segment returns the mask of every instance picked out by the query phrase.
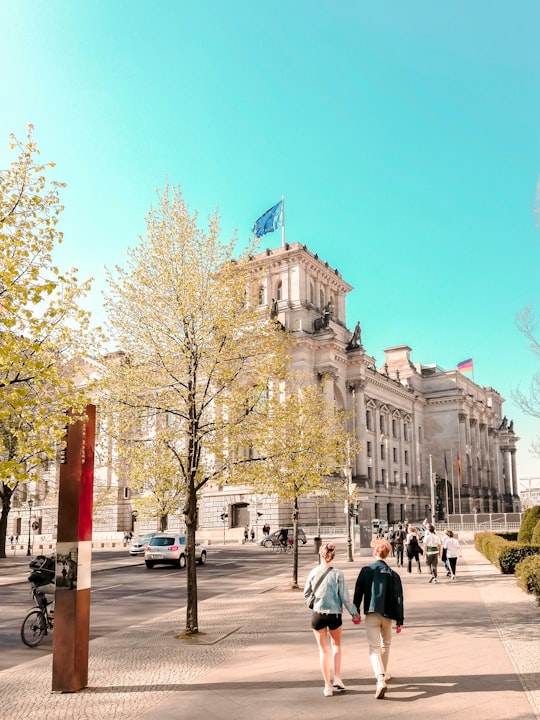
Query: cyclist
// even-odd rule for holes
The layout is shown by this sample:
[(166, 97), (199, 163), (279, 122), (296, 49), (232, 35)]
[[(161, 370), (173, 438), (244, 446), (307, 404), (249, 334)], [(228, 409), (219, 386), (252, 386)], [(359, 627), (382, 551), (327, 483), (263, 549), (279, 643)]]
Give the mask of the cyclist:
[(288, 544), (288, 529), (286, 528), (281, 528), (279, 532), (279, 534), (278, 538), (280, 543), (283, 547), (285, 549), (287, 548)]

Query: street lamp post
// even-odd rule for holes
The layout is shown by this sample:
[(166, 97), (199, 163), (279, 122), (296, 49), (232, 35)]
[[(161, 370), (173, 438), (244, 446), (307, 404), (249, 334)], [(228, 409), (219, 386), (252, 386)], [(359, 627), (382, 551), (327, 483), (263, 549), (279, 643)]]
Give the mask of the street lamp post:
[(349, 562), (354, 562), (353, 553), (353, 548), (352, 529), (351, 527), (353, 514), (352, 491), (352, 467), (348, 465), (347, 470), (347, 535), (348, 557)]
[(28, 501), (29, 512), (28, 531), (28, 537), (27, 556), (31, 556), (31, 534), (32, 516), (32, 512), (33, 500), (30, 498)]

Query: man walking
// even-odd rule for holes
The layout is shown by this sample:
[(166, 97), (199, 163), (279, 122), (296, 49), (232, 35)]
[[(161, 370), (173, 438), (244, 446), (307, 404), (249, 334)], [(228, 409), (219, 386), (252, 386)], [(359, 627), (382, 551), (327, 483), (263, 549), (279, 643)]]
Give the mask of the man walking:
[(391, 641), (392, 620), (396, 620), (396, 632), (401, 633), (404, 618), (402, 585), (400, 576), (388, 566), (385, 560), (391, 550), (390, 543), (385, 539), (374, 539), (371, 544), (375, 561), (361, 570), (356, 582), (353, 604), (360, 610), (363, 599), (370, 659), (376, 680), (375, 699), (383, 699), (387, 689), (387, 681), (391, 679), (387, 671)]
[(426, 555), (426, 563), (430, 571), (430, 577), (429, 582), (437, 583), (437, 570), (438, 560), (441, 555), (442, 544), (439, 536), (435, 533), (435, 529), (432, 524), (428, 524), (427, 531), (424, 536), (423, 543), (424, 551)]
[(406, 534), (401, 523), (399, 523), (398, 528), (395, 533), (395, 538), (394, 542), (395, 548), (396, 563), (398, 567), (403, 567), (404, 541), (405, 543)]

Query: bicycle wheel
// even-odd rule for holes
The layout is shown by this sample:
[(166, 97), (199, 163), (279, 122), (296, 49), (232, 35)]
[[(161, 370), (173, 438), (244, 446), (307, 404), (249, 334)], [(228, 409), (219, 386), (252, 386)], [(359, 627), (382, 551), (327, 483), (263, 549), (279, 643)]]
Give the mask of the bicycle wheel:
[(40, 644), (46, 632), (46, 621), (43, 612), (38, 609), (33, 609), (25, 618), (21, 627), (21, 640), (29, 647), (34, 647)]
[(282, 549), (282, 547), (280, 543), (276, 543), (278, 544), (272, 545), (273, 552), (277, 554), (281, 553)]
[(288, 554), (292, 554), (293, 550), (293, 545), (292, 543), (288, 543), (285, 549), (285, 552)]

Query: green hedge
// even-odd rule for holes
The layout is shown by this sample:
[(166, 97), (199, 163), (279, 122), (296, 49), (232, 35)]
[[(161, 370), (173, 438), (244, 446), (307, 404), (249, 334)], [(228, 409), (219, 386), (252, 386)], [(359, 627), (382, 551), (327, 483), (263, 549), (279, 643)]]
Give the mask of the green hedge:
[(538, 604), (540, 605), (540, 555), (534, 555), (526, 558), (516, 565), (515, 572), (518, 579), (518, 586), (527, 593), (536, 595)]
[(540, 555), (540, 545), (534, 545), (529, 543), (517, 542), (512, 542), (506, 539), (500, 534), (489, 532), (475, 533), (474, 540), (476, 549), (484, 555), (491, 563), (500, 568), (502, 574), (514, 574), (516, 565), (529, 556), (533, 556)]
[(525, 510), (518, 535), (518, 541), (524, 543), (530, 543), (537, 523), (540, 519), (540, 505), (535, 505)]
[(531, 543), (534, 544), (540, 545), (540, 519), (539, 519), (536, 524), (536, 525), (532, 534)]

